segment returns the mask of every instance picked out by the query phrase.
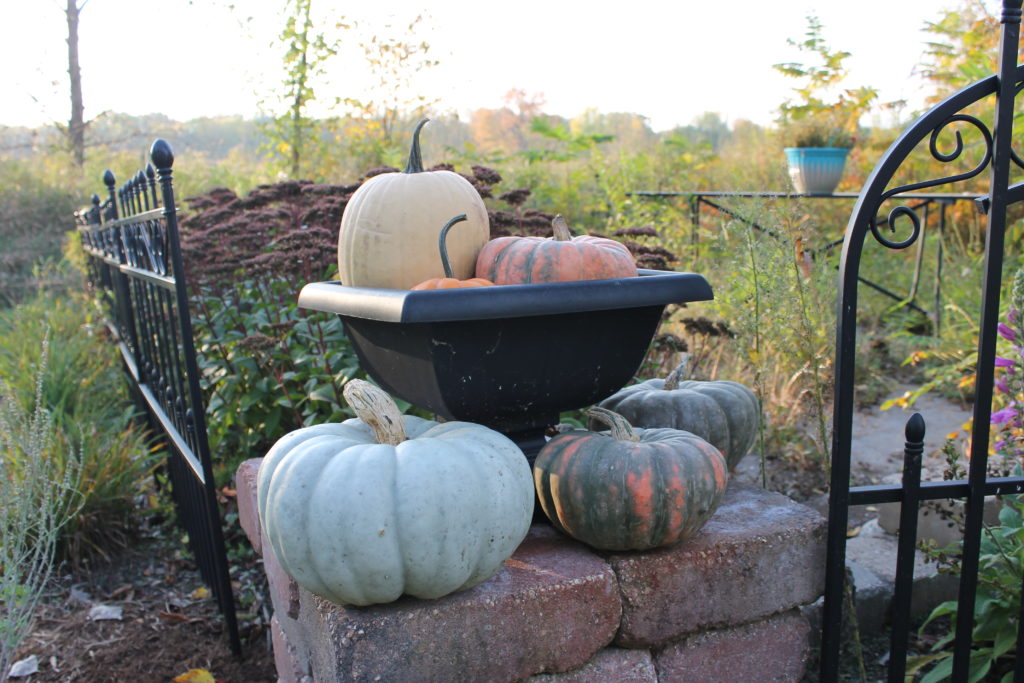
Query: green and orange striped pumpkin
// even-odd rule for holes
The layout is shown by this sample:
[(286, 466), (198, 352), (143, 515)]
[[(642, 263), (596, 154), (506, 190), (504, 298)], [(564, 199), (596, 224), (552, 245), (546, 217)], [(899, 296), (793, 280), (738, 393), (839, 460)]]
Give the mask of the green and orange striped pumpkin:
[(541, 283), (635, 277), (638, 273), (633, 257), (624, 245), (614, 240), (587, 235), (573, 237), (564, 219), (559, 215), (552, 221), (553, 237), (545, 238), (534, 236), (504, 236), (487, 242), (478, 254), (475, 273), (477, 278), (484, 278), (499, 285)]
[(673, 544), (691, 536), (703, 526), (720, 504), (729, 476), (724, 457), (715, 447), (689, 432), (671, 429), (635, 429), (620, 415), (602, 408), (592, 408), (588, 414), (611, 425), (610, 433), (579, 431), (566, 432), (552, 438), (539, 453), (534, 466), (534, 482), (543, 510), (557, 529), (597, 549), (614, 551), (641, 550)]

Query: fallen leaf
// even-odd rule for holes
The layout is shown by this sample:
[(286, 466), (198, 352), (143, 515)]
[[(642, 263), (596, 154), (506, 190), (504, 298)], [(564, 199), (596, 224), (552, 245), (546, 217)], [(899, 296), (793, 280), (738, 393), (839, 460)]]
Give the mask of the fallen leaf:
[(858, 526), (848, 529), (847, 534), (847, 538), (853, 538), (858, 536), (861, 531), (862, 526)]
[(70, 590), (70, 594), (69, 596), (70, 600), (85, 603), (91, 602), (92, 598), (89, 593), (73, 586)]
[(29, 676), (38, 673), (38, 658), (35, 654), (14, 663), (9, 672), (8, 676), (12, 678)]
[(187, 622), (191, 620), (189, 616), (180, 613), (172, 612), (165, 612), (167, 611), (159, 613), (159, 618), (165, 621), (177, 623)]
[(210, 594), (209, 590), (205, 586), (200, 586), (190, 593), (188, 597), (192, 600), (202, 600), (208, 598)]
[(192, 669), (172, 679), (176, 683), (216, 683), (214, 677), (208, 670), (202, 669)]
[(131, 583), (127, 583), (114, 590), (108, 597), (111, 599), (115, 599), (135, 589)]
[(123, 616), (123, 611), (121, 606), (100, 604), (92, 607), (89, 612), (88, 619), (93, 621), (106, 620), (122, 620)]

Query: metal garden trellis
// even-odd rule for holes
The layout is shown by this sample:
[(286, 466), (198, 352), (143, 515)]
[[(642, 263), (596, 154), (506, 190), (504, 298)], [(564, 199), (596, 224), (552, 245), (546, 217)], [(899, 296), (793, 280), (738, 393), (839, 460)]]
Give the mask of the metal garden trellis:
[[(958, 202), (974, 202), (980, 195), (964, 193), (903, 193), (899, 198), (912, 201), (911, 207), (917, 213), (923, 212), (921, 239), (917, 240), (914, 276), (909, 290), (906, 294), (894, 292), (882, 285), (863, 276), (858, 276), (861, 283), (898, 302), (901, 306), (927, 316), (932, 322), (933, 333), (938, 336), (941, 329), (941, 285), (943, 261), (943, 237), (946, 231), (947, 208)], [(642, 199), (686, 200), (689, 206), (692, 244), (696, 247), (700, 240), (701, 209), (704, 205), (717, 214), (728, 217), (776, 240), (782, 238), (773, 228), (763, 225), (740, 209), (727, 204), (730, 200), (755, 198), (776, 201), (799, 199), (806, 201), (839, 201), (857, 199), (859, 194), (842, 192), (827, 194), (797, 194), (789, 192), (692, 190), (694, 191), (636, 191), (629, 194)], [(932, 229), (937, 231), (934, 279), (932, 293), (932, 311), (928, 310), (918, 303), (924, 257), (925, 239), (929, 217), (938, 216)], [(844, 241), (840, 238), (818, 246), (809, 247), (805, 251), (812, 258), (841, 246)]]
[(212, 588), (225, 623), (230, 646), (237, 655), (241, 650), (208, 442), (206, 424), (180, 248), (172, 178), (173, 153), (167, 142), (157, 139), (151, 149), (152, 164), (137, 173), (117, 191), (113, 174), (108, 169), (103, 178), (109, 197), (104, 203), (94, 194), (92, 207), (79, 216), (79, 231), (88, 260), (90, 280), (106, 306), (109, 317), (108, 326), (119, 347), (130, 386), (137, 405), (168, 450), (166, 465), (179, 522), (186, 531), (203, 580)]
[[(1024, 85), (1024, 67), (1017, 66), (1022, 0), (1002, 0), (998, 73), (957, 91), (920, 117), (893, 143), (875, 167), (859, 195), (845, 233), (840, 265), (828, 547), (820, 670), (822, 681), (837, 681), (846, 579), (845, 559), (848, 506), (895, 502), (902, 503), (888, 675), (889, 681), (902, 681), (905, 674), (910, 624), (910, 608), (918, 506), (922, 500), (963, 498), (966, 512), (952, 675), (954, 681), (968, 680), (985, 495), (1024, 492), (1024, 477), (986, 478), (1007, 206), (1024, 198), (1024, 183), (1010, 184), (1011, 164), (1024, 169), (1024, 160), (1011, 148), (1014, 100)], [(903, 485), (854, 487), (849, 486), (853, 411), (858, 277), (862, 247), (869, 232), (883, 246), (898, 250), (914, 244), (921, 232), (921, 221), (914, 208), (896, 204), (881, 221), (877, 218), (886, 205), (919, 190), (961, 182), (989, 170), (988, 195), (977, 202), (987, 216), (984, 278), (968, 480), (920, 483), (920, 469), (925, 423), (919, 414), (907, 421)], [(970, 171), (886, 189), (903, 162), (926, 137), (932, 157), (942, 163), (954, 162), (965, 155), (960, 126), (972, 127), (984, 140), (982, 158)], [(995, 113), (991, 129), (977, 117), (963, 113), (968, 106), (995, 96)], [(1024, 633), (1018, 617), (1015, 681), (1024, 681)], [(940, 151), (938, 137), (947, 128), (955, 133), (956, 145), (950, 152)], [(899, 242), (882, 233), (879, 224), (884, 223), (893, 234), (899, 226), (910, 226), (910, 235)]]

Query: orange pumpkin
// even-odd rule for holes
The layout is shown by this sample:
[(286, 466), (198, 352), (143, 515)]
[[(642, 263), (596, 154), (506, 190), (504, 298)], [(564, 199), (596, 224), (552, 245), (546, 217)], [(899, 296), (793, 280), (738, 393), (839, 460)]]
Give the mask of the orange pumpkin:
[(485, 244), (477, 257), (476, 276), (488, 279), (499, 285), (555, 282), (633, 277), (638, 275), (633, 257), (624, 245), (614, 240), (586, 235), (573, 237), (564, 219), (557, 215), (552, 222), (554, 237), (518, 236), (499, 237)]
[(426, 290), (486, 286), (493, 286), (494, 282), (481, 278), (473, 278), (465, 280), (460, 280), (456, 278), (448, 256), (446, 241), (448, 232), (455, 224), (467, 220), (467, 214), (461, 214), (448, 221), (441, 229), (439, 239), (439, 251), (442, 267), (445, 274), (445, 278), (432, 278), (413, 286), (411, 290)]

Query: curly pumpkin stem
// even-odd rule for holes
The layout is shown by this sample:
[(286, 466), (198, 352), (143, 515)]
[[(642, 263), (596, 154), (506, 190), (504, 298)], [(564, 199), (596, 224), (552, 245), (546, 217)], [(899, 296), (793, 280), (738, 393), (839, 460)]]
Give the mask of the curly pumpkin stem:
[(417, 173), (424, 172), (419, 139), (419, 135), (422, 128), (430, 119), (426, 118), (419, 122), (414, 130), (412, 144), (406, 167), (402, 173)]
[(373, 428), (377, 443), (396, 446), (407, 439), (402, 423), (402, 416), (396, 404), (386, 392), (364, 380), (353, 379), (346, 383), (343, 393), (344, 397), (359, 419)]
[(615, 412), (601, 407), (596, 406), (585, 411), (588, 416), (609, 426), (611, 437), (617, 440), (623, 441), (640, 442), (640, 437), (626, 418)]
[(564, 218), (559, 214), (554, 217), (552, 221), (553, 239), (556, 241), (572, 241), (572, 235), (568, 225)]
[(446, 278), (455, 278), (456, 276), (451, 265), (446, 245), (446, 240), (448, 232), (455, 224), (467, 220), (467, 214), (461, 214), (454, 217), (447, 222), (440, 231), (439, 240), (439, 252), (444, 272)]

